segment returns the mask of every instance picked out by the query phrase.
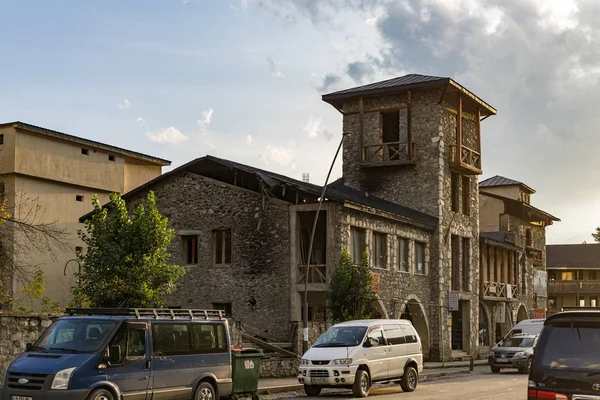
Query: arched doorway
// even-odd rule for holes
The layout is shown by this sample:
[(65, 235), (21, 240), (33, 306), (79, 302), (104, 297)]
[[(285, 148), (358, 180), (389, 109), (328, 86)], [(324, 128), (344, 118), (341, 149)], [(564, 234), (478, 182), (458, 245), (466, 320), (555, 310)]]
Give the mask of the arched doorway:
[(521, 305), (518, 310), (517, 317), (517, 323), (518, 323), (524, 320), (528, 319), (528, 317), (526, 309), (524, 305)]
[(420, 337), (423, 349), (423, 356), (425, 360), (429, 360), (429, 332), (427, 323), (425, 313), (421, 305), (418, 301), (411, 299), (406, 304), (400, 318), (410, 320), (415, 328)]
[[(496, 322), (495, 325), (495, 330), (494, 343), (500, 342), (504, 337), (512, 328), (513, 324), (512, 323), (512, 318), (511, 313), (504, 303), (500, 303), (494, 307), (495, 317)], [(504, 322), (499, 321), (498, 318), (499, 316), (498, 307), (505, 307), (504, 314)]]
[(481, 302), (479, 305), (479, 314), (478, 337), (479, 347), (490, 347), (490, 326), (489, 319), (487, 311)]

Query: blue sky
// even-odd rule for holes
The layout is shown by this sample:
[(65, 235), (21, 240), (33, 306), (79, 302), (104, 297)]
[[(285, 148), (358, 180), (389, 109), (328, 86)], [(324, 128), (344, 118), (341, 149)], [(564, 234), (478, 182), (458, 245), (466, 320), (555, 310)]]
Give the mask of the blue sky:
[(0, 47), (4, 56), (0, 65), (0, 121), (22, 121), (170, 159), (174, 167), (208, 153), (300, 178), (303, 172), (309, 172), (313, 183), (322, 183), (341, 134), (341, 115), (319, 98), (322, 93), (409, 73), (418, 73), (452, 77), (498, 109), (498, 115), (483, 122), (483, 178), (498, 174), (525, 182), (537, 191), (531, 202), (563, 219), (548, 230), (548, 242), (583, 242), (600, 222), (600, 188), (596, 187), (596, 159), (600, 148), (598, 104), (600, 71), (600, 5), (593, 1), (491, 0), (299, 0), (294, 2), (273, 0), (71, 1), (0, 1)]

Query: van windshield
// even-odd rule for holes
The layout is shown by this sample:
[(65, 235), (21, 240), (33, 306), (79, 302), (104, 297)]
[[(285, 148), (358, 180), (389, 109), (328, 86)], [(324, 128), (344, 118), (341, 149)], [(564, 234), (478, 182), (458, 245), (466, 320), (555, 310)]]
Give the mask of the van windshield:
[(50, 352), (87, 353), (97, 352), (106, 345), (111, 333), (119, 321), (83, 319), (62, 319), (56, 321), (38, 340), (33, 346), (32, 351)]
[(600, 328), (587, 325), (573, 325), (566, 325), (547, 327), (548, 331), (547, 343), (544, 348), (544, 353), (541, 361), (543, 366), (554, 369), (600, 370)]
[(523, 347), (527, 348), (533, 346), (534, 338), (526, 337), (516, 337), (512, 337), (507, 339), (503, 342), (501, 343), (500, 347)]
[(346, 347), (357, 346), (363, 341), (367, 328), (363, 326), (345, 326), (343, 327), (332, 327), (319, 338), (312, 347)]

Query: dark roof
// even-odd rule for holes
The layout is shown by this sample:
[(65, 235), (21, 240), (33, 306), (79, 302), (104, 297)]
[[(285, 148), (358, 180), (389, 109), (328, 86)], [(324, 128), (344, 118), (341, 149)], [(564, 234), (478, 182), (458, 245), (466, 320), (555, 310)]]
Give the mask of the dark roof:
[(508, 178), (497, 175), (492, 177), (491, 177), (480, 182), (479, 185), (480, 188), (485, 187), (514, 186), (521, 186), (527, 190), (531, 193), (536, 193), (533, 189), (521, 182)]
[(562, 268), (599, 269), (600, 269), (600, 244), (596, 243), (591, 244), (570, 244), (548, 245), (546, 247), (546, 260), (547, 268), (553, 268), (557, 269)]
[(441, 87), (449, 85), (466, 94), (466, 95), (482, 105), (487, 110), (489, 114), (496, 114), (496, 110), (484, 101), (450, 78), (446, 77), (431, 76), (415, 74), (409, 74), (407, 75), (343, 90), (342, 90), (323, 95), (322, 100), (339, 108), (343, 103), (343, 99), (348, 99), (363, 96), (370, 96), (386, 94), (412, 89), (435, 87)]
[(492, 240), (499, 242), (505, 242), (507, 232), (505, 231), (498, 231), (494, 232), (480, 232), (480, 237)]
[(530, 205), (522, 201), (497, 194), (483, 191), (480, 191), (479, 194), (482, 195), (498, 199), (504, 201), (508, 213), (524, 220), (527, 220), (526, 216), (529, 212), (529, 214), (534, 214), (543, 219), (550, 225), (553, 221), (560, 221), (560, 219), (544, 211)]
[[(191, 161), (148, 182), (121, 196), (125, 199), (139, 193), (143, 193), (158, 183), (182, 172), (189, 172), (223, 181), (229, 181), (225, 178), (225, 173), (232, 175), (234, 170), (255, 178), (270, 188), (285, 186), (310, 194), (314, 199), (320, 197), (322, 186), (311, 184), (282, 175), (231, 161), (208, 155)], [(364, 206), (372, 207), (404, 218), (411, 222), (432, 230), (437, 227), (438, 219), (434, 217), (395, 203), (387, 201), (343, 185), (341, 178), (328, 186), (326, 193), (326, 200), (343, 203), (353, 203)], [(93, 214), (89, 213), (80, 218), (81, 223)], [(257, 184), (253, 189), (258, 190)]]
[(53, 137), (62, 140), (80, 144), (80, 145), (92, 147), (119, 154), (163, 166), (167, 166), (171, 164), (171, 161), (133, 151), (114, 146), (91, 140), (56, 131), (41, 127), (25, 123), (16, 120), (15, 122), (1, 123), (0, 128), (7, 127), (12, 127), (30, 132)]
[(511, 250), (518, 251), (522, 251), (519, 247), (515, 246), (514, 242), (507, 240), (507, 236), (509, 236), (509, 232), (503, 231), (497, 231), (495, 232), (480, 232), (480, 239), (485, 242), (494, 245), (503, 247)]

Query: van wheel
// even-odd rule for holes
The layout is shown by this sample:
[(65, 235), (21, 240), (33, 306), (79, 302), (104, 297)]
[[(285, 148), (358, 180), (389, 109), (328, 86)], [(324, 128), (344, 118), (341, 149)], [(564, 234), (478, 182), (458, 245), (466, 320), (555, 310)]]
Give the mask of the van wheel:
[(212, 385), (208, 382), (200, 382), (200, 384), (198, 385), (196, 390), (194, 399), (197, 400), (217, 400), (216, 398), (215, 391)]
[(418, 382), (418, 374), (415, 368), (411, 366), (407, 366), (405, 370), (404, 375), (403, 375), (400, 383), (401, 387), (404, 392), (412, 392), (416, 389)]
[(491, 366), (490, 365), (491, 372), (494, 373), (498, 373), (500, 372), (500, 368), (499, 367)]
[(369, 392), (370, 386), (370, 380), (369, 375), (366, 370), (359, 369), (356, 373), (355, 380), (352, 388), (354, 397), (367, 397)]
[(319, 396), (319, 395), (321, 391), (321, 387), (312, 385), (304, 385), (304, 390), (307, 396), (312, 397), (314, 397)]
[(90, 400), (114, 400), (114, 396), (113, 395), (109, 390), (103, 389), (97, 389), (93, 391), (92, 391), (88, 397), (87, 399)]

